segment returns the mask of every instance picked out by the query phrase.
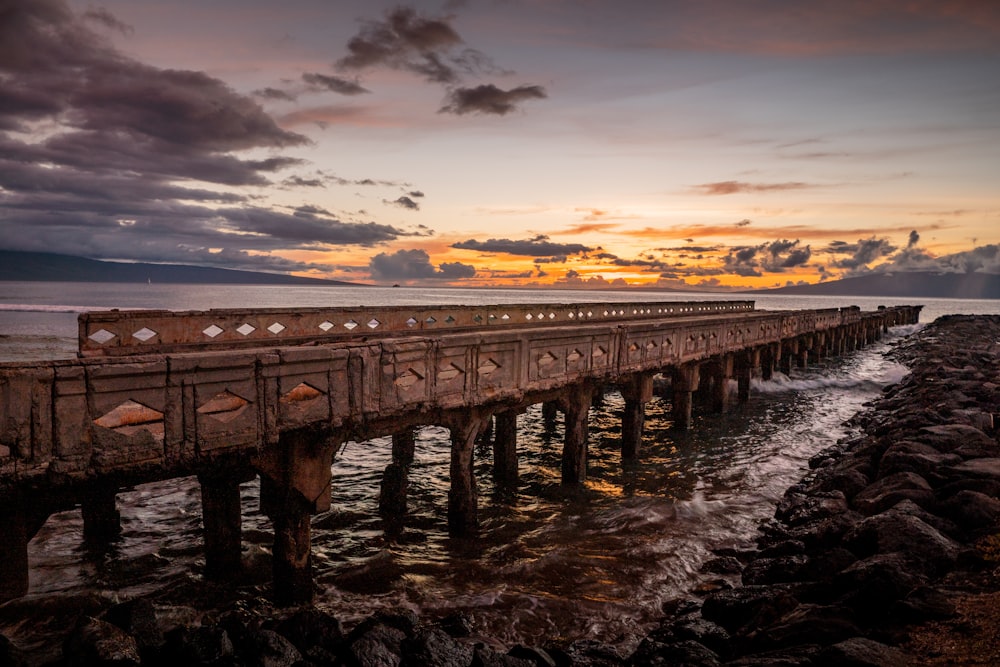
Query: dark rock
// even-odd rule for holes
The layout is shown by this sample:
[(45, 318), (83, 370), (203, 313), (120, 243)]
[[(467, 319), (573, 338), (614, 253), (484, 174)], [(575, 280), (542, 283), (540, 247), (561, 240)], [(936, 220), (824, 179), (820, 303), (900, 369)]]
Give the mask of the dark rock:
[(852, 502), (854, 508), (863, 514), (870, 516), (886, 510), (892, 507), (902, 500), (909, 500), (922, 507), (929, 507), (934, 504), (935, 498), (931, 487), (924, 478), (913, 472), (897, 472), (878, 480), (856, 495)]
[(816, 644), (825, 645), (861, 634), (853, 619), (853, 614), (849, 608), (837, 606), (802, 604), (775, 622), (749, 634), (747, 638), (754, 647), (776, 649), (805, 644)]
[(673, 635), (678, 640), (693, 640), (705, 646), (722, 658), (730, 656), (732, 652), (731, 639), (729, 633), (722, 627), (700, 616), (692, 616), (680, 620), (673, 625)]
[(528, 647), (519, 645), (512, 648), (507, 654), (512, 657), (524, 659), (530, 661), (533, 666), (540, 667), (557, 667), (557, 663), (554, 657), (550, 655), (547, 651), (539, 647)]
[(830, 466), (817, 472), (810, 487), (822, 492), (838, 491), (843, 494), (848, 500), (852, 499), (870, 483), (870, 477), (857, 467)]
[(790, 648), (752, 654), (744, 656), (726, 663), (726, 667), (813, 667), (815, 658), (819, 655), (820, 647), (815, 645), (804, 645)]
[(706, 599), (702, 608), (703, 617), (717, 624), (732, 633), (749, 624), (759, 627), (773, 622), (798, 605), (798, 601), (786, 590), (779, 586), (745, 586), (715, 593)]
[(941, 620), (952, 618), (956, 612), (955, 606), (950, 596), (938, 589), (926, 586), (919, 586), (892, 607), (891, 615), (907, 622), (916, 624), (934, 620)]
[(858, 525), (865, 517), (859, 513), (852, 511), (833, 516), (823, 520), (794, 528), (783, 535), (784, 539), (796, 539), (802, 541), (808, 549), (826, 549), (841, 546), (844, 536)]
[(1000, 526), (1000, 500), (979, 492), (968, 490), (961, 490), (942, 503), (940, 509), (943, 514), (974, 536), (978, 536), (997, 531)]
[(5, 635), (0, 634), (0, 667), (26, 667), (27, 663), (22, 651)]
[(980, 478), (992, 480), (1000, 480), (1000, 458), (979, 458), (971, 460), (949, 467), (945, 472), (955, 477), (968, 478)]
[(561, 658), (565, 658), (566, 664), (575, 667), (621, 667), (624, 662), (624, 658), (616, 647), (590, 640), (578, 640), (563, 649)]
[(427, 665), (434, 665), (438, 667), (468, 667), (471, 663), (473, 651), (471, 647), (460, 643), (442, 630), (438, 629), (421, 632), (414, 638), (405, 640), (401, 645), (403, 656), (402, 663), (403, 667), (423, 667)]
[(531, 660), (524, 658), (519, 658), (498, 652), (482, 644), (477, 644), (474, 648), (472, 661), (470, 667), (535, 667), (535, 663)]
[(438, 621), (437, 625), (448, 634), (453, 637), (467, 637), (472, 634), (474, 626), (473, 622), (469, 615), (463, 612), (455, 612)]
[(925, 579), (912, 571), (912, 564), (905, 554), (894, 552), (883, 554), (877, 554), (857, 562), (836, 575), (835, 580), (837, 588), (843, 591), (844, 595), (854, 607), (865, 612), (885, 613), (891, 604), (903, 598), (916, 588), (925, 583)]
[(239, 646), (240, 663), (246, 667), (291, 667), (301, 660), (302, 656), (298, 649), (287, 639), (272, 630), (261, 630), (255, 633), (249, 646)]
[(707, 561), (701, 566), (700, 571), (705, 573), (724, 574), (741, 574), (743, 566), (739, 560), (731, 556), (719, 557)]
[(997, 451), (997, 443), (978, 428), (962, 424), (945, 424), (920, 428), (917, 439), (943, 452), (953, 452), (964, 457), (971, 457), (978, 452), (984, 452), (978, 456), (989, 456), (991, 451), (994, 456)]
[(688, 640), (668, 644), (644, 641), (626, 663), (631, 667), (718, 667), (721, 663), (718, 656), (708, 648), (695, 641)]
[(802, 580), (800, 574), (808, 565), (809, 560), (807, 556), (802, 554), (772, 558), (760, 558), (747, 565), (743, 572), (742, 580), (744, 584), (750, 585), (761, 584), (788, 583)]
[(158, 621), (153, 603), (144, 598), (138, 598), (112, 606), (104, 613), (103, 618), (134, 637), (140, 649), (152, 648), (162, 645), (164, 641), (163, 631)]
[(275, 625), (273, 630), (291, 642), (301, 653), (305, 653), (312, 647), (319, 647), (335, 653), (343, 638), (343, 632), (340, 622), (330, 614), (314, 608), (305, 608), (297, 612)]
[(352, 632), (343, 653), (348, 660), (348, 664), (357, 667), (398, 667), (402, 660), (402, 643), (407, 637), (406, 633), (398, 628), (378, 623), (367, 625), (363, 632), (359, 633)]
[(775, 512), (775, 518), (789, 526), (793, 527), (809, 522), (813, 522), (843, 514), (849, 510), (845, 494), (839, 491), (830, 491), (810, 495), (806, 495), (798, 493), (788, 494), (779, 502)]
[(892, 445), (883, 456), (879, 464), (879, 477), (885, 477), (894, 473), (907, 472), (912, 472), (928, 479), (934, 479), (941, 468), (958, 463), (963, 459), (955, 454), (941, 453), (929, 445), (909, 441), (905, 441)]
[(229, 636), (225, 630), (216, 626), (186, 627), (182, 626), (166, 634), (164, 653), (168, 660), (163, 664), (210, 665), (232, 656), (234, 652), (234, 646)]
[(806, 550), (805, 544), (800, 540), (792, 540), (791, 539), (773, 543), (768, 545), (761, 550), (755, 560), (761, 558), (773, 558), (802, 555)]
[(137, 666), (141, 664), (139, 649), (135, 639), (114, 624), (91, 617), (86, 616), (81, 618), (64, 643), (63, 652), (65, 664), (69, 667), (122, 667)]
[(847, 533), (844, 538), (844, 545), (861, 559), (879, 553), (903, 552), (909, 556), (912, 562), (920, 564), (922, 572), (930, 574), (941, 572), (954, 565), (961, 550), (956, 543), (933, 527), (918, 518), (894, 510), (890, 510), (865, 519)]
[(906, 667), (914, 662), (913, 657), (900, 650), (863, 637), (854, 637), (828, 647), (820, 653), (816, 661), (817, 665), (821, 667)]

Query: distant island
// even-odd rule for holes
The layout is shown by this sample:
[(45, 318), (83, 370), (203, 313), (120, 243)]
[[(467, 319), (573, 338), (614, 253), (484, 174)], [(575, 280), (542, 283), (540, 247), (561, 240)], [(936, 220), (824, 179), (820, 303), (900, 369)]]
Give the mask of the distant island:
[(0, 250), (0, 281), (106, 282), (111, 283), (226, 284), (274, 285), (359, 286), (363, 285), (343, 281), (319, 279), (272, 273), (170, 264), (134, 263), (103, 261), (59, 254)]
[(975, 299), (1000, 299), (1000, 274), (971, 273), (896, 272), (892, 273), (873, 273), (862, 276), (805, 285), (793, 285), (767, 290), (755, 290), (748, 293), (761, 294), (782, 294), (805, 295), (909, 297)]

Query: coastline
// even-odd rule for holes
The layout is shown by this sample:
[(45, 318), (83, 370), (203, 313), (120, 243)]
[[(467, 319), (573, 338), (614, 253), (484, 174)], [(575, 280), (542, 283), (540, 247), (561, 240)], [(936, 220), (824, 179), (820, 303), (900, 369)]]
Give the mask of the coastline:
[[(1000, 453), (992, 412), (1000, 401), (1000, 317), (946, 317), (901, 343), (892, 354), (912, 371), (852, 420), (862, 433), (812, 457), (813, 473), (787, 491), (772, 520), (763, 527), (757, 550), (723, 552), (706, 566), (715, 578), (690, 598), (668, 605), (665, 619), (630, 657), (621, 655), (612, 647), (584, 641), (567, 646), (555, 642), (539, 648), (473, 645), (461, 615), (427, 626), (410, 613), (370, 617), (345, 635), (336, 619), (312, 610), (275, 611), (259, 598), (241, 603), (235, 611), (200, 618), (175, 607), (167, 612), (142, 599), (117, 605), (94, 621), (84, 614), (66, 646), (75, 656), (96, 655), (99, 646), (115, 648), (125, 664), (262, 664), (266, 664), (531, 665), (788, 665), (995, 664), (1000, 658), (996, 631), (988, 630), (1000, 587), (996, 572), (1000, 550), (1000, 475), (997, 464)], [(0, 664), (19, 664), (17, 651), (0, 641)], [(95, 657), (89, 661), (77, 659), (49, 664), (99, 664)]]

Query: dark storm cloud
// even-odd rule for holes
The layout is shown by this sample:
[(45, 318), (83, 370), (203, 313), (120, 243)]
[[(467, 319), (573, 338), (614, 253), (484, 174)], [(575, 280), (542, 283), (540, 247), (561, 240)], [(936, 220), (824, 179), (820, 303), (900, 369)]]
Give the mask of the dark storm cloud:
[(503, 115), (516, 111), (521, 102), (532, 99), (543, 99), (547, 97), (545, 90), (540, 86), (535, 85), (527, 86), (521, 86), (508, 90), (503, 90), (492, 84), (484, 84), (470, 88), (458, 88), (451, 91), (446, 100), (446, 104), (440, 108), (439, 112), (460, 115), (471, 113)]
[(344, 95), (357, 95), (371, 92), (362, 86), (355, 80), (350, 80), (339, 77), (326, 75), (318, 73), (304, 73), (301, 78), (308, 84), (315, 89), (320, 89), (329, 90)]
[(873, 237), (866, 239), (859, 239), (856, 243), (852, 244), (841, 242), (833, 242), (827, 249), (828, 253), (851, 255), (850, 257), (834, 261), (832, 266), (850, 271), (854, 271), (867, 269), (869, 264), (880, 258), (890, 256), (897, 248), (886, 238)]
[(751, 183), (736, 181), (720, 181), (693, 186), (696, 192), (707, 195), (725, 195), (739, 193), (747, 193), (781, 191), (803, 189), (815, 186), (802, 182), (764, 183)]
[(366, 22), (357, 35), (351, 38), (347, 45), (348, 54), (337, 62), (338, 67), (348, 70), (361, 70), (377, 66), (410, 71), (422, 75), (430, 81), (440, 83), (455, 83), (458, 79), (458, 74), (448, 62), (450, 52), (464, 41), (445, 18), (427, 18), (420, 16), (412, 8), (398, 7), (387, 12), (383, 20)]
[(419, 204), (408, 196), (401, 196), (395, 200), (390, 201), (388, 200), (383, 200), (385, 203), (409, 210), (419, 210)]
[(429, 256), (426, 251), (419, 249), (407, 250), (403, 249), (392, 253), (379, 253), (370, 259), (369, 269), (373, 279), (390, 281), (429, 280), (458, 280), (472, 278), (477, 274), (474, 266), (457, 262), (443, 263), (436, 268), (431, 264)]
[(593, 248), (575, 243), (552, 243), (546, 235), (539, 235), (528, 240), (490, 239), (483, 241), (479, 241), (472, 239), (452, 244), (453, 248), (474, 250), (482, 252), (495, 252), (521, 256), (542, 257), (551, 257), (561, 255), (572, 255), (590, 252)]
[(266, 87), (252, 92), (252, 94), (263, 99), (285, 101), (296, 101), (297, 97), (296, 95), (290, 92), (270, 87)]
[(915, 230), (911, 230), (910, 235), (909, 233), (908, 239), (907, 248), (911, 248), (915, 246), (919, 242), (920, 238), (919, 233)]
[(731, 248), (723, 261), (725, 271), (744, 277), (761, 277), (765, 271), (771, 273), (780, 273), (792, 268), (806, 265), (813, 254), (810, 246), (801, 246), (799, 240), (792, 241), (785, 239), (781, 239), (755, 246), (743, 246)]
[(490, 58), (476, 49), (460, 47), (465, 43), (452, 24), (453, 17), (425, 17), (408, 7), (398, 7), (386, 12), (382, 20), (365, 22), (358, 33), (347, 44), (348, 54), (336, 62), (336, 66), (342, 71), (359, 71), (379, 67), (416, 73), (427, 81), (449, 87), (449, 92), (439, 112), (460, 115), (471, 113), (505, 115), (516, 110), (519, 104), (527, 100), (547, 98), (544, 88), (536, 85), (524, 85), (506, 91), (492, 84), (461, 86), (463, 77), (487, 74), (513, 74), (496, 66)]
[(106, 28), (113, 30), (127, 36), (135, 32), (131, 26), (120, 21), (104, 8), (92, 8), (83, 13), (83, 19), (94, 22), (101, 25)]
[[(72, 13), (63, 0), (3, 0), (0, 16), (0, 223), (2, 246), (25, 250), (44, 250), (97, 257), (171, 261), (238, 262), (243, 269), (255, 264), (273, 270), (283, 265), (267, 252), (348, 244), (370, 246), (406, 235), (390, 225), (341, 221), (329, 216), (292, 215), (252, 206), (250, 196), (232, 188), (270, 185), (269, 175), (303, 162), (273, 152), (309, 143), (304, 136), (283, 129), (253, 100), (203, 72), (161, 69), (140, 63), (118, 52), (86, 23), (120, 29), (113, 16), (97, 9), (83, 17)], [(242, 159), (234, 153), (245, 150), (271, 151), (270, 158)], [(42, 125), (44, 133), (30, 131)]]

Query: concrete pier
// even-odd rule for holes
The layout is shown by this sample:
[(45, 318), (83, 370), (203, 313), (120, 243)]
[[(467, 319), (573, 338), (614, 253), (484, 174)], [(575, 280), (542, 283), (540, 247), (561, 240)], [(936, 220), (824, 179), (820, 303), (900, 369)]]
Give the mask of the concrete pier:
[(310, 516), (330, 509), (331, 464), (341, 443), (392, 436), (392, 461), (383, 478), (379, 509), (387, 524), (406, 515), (407, 472), (420, 448), (413, 430), (426, 425), (444, 426), (451, 432), (450, 486), (447, 511), (449, 533), (457, 537), (474, 535), (479, 527), (474, 463), (476, 441), (493, 421), (493, 474), (499, 487), (516, 488), (518, 478), (517, 415), (538, 403), (551, 433), (559, 410), (563, 413), (562, 483), (569, 488), (587, 481), (588, 414), (603, 387), (619, 386), (625, 401), (620, 442), (623, 462), (640, 459), (646, 404), (652, 397), (654, 375), (669, 377), (674, 426), (683, 430), (692, 426), (692, 395), (702, 387), (710, 411), (728, 410), (733, 379), (738, 402), (750, 400), (750, 377), (762, 377), (873, 342), (889, 327), (917, 322), (920, 306), (899, 306), (864, 313), (855, 307), (783, 312), (756, 311), (749, 301), (640, 303), (193, 311), (118, 311), (80, 315), (80, 359), (29, 364), (0, 364), (0, 554), (0, 601), (20, 596), (28, 590), (27, 544), (52, 512), (81, 507), (88, 540), (107, 541), (119, 534), (118, 491), (142, 483), (196, 474), (201, 484), (207, 577), (222, 578), (240, 573), (240, 484), (257, 474), (261, 481), (261, 506), (274, 528), (274, 599), (281, 605), (312, 600)]

